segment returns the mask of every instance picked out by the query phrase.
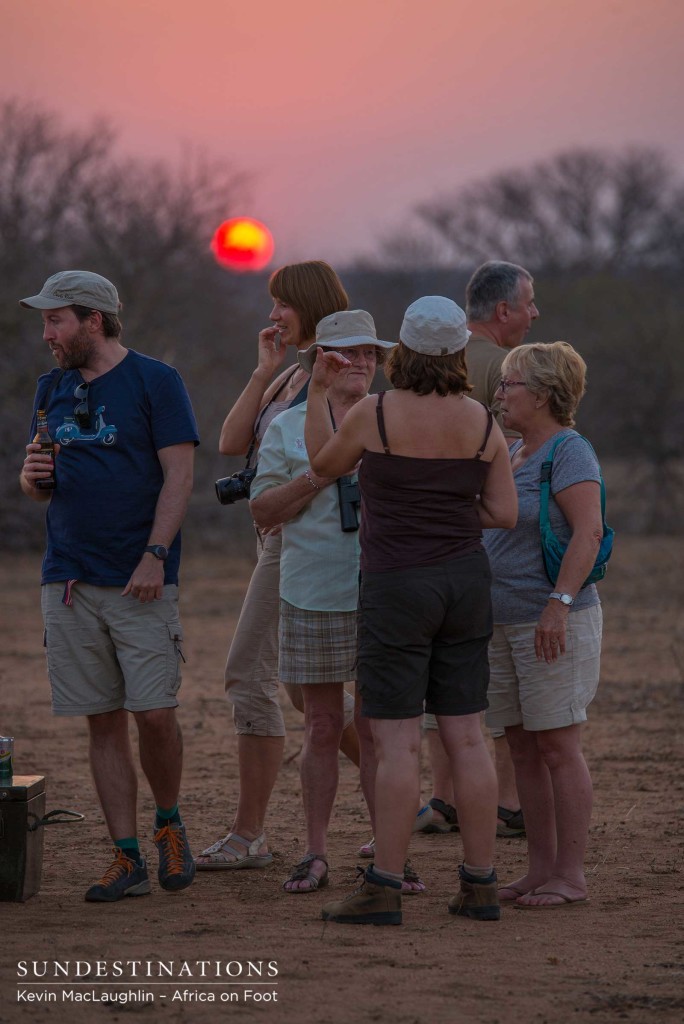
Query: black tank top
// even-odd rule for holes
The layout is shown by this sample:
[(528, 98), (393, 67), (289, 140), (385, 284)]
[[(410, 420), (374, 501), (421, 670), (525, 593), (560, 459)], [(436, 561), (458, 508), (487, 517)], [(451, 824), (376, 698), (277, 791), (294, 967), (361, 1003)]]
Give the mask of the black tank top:
[(362, 503), (360, 536), (362, 572), (387, 571), (402, 568), (435, 565), (481, 549), (481, 527), (475, 507), (475, 499), (482, 489), (490, 464), (481, 459), (491, 432), (493, 420), (489, 409), (486, 431), (481, 447), (471, 459), (426, 459), (391, 454), (387, 440), (382, 407), (384, 393), (379, 393), (377, 407), (378, 428), (385, 453), (364, 451), (359, 474)]

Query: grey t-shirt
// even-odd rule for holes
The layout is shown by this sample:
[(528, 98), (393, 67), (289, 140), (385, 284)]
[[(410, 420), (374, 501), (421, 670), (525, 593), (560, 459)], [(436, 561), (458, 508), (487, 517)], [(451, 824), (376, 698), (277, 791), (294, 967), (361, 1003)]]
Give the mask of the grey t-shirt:
[[(553, 496), (571, 485), (588, 480), (600, 481), (599, 464), (590, 446), (576, 431), (564, 428), (551, 438), (514, 473), (519, 505), (518, 522), (513, 530), (483, 530), (483, 542), (489, 557), (493, 574), (492, 599), (495, 624), (536, 623), (553, 589), (545, 572), (541, 550), (539, 524), (540, 487), (539, 480), (541, 467), (558, 435), (569, 437), (554, 452), (549, 505), (549, 517), (551, 525), (558, 538), (566, 542), (570, 539), (570, 528)], [(595, 585), (591, 584), (578, 592), (570, 613), (600, 603)], [(520, 447), (523, 441), (516, 441), (510, 447), (511, 458)]]

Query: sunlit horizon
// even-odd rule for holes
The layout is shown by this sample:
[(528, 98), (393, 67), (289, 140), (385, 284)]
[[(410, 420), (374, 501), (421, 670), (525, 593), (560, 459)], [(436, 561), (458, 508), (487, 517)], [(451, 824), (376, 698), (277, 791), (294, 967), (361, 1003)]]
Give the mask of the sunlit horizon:
[(250, 176), (250, 203), (225, 217), (244, 212), (270, 225), (280, 260), (320, 257), (338, 261), (370, 252), (382, 234), (398, 228), (413, 206), (499, 170), (526, 166), (560, 151), (580, 147), (621, 149), (631, 144), (659, 147), (684, 166), (684, 141), (681, 130), (683, 6), (675, 0), (603, 0), (562, 0), (550, 6), (545, 0), (485, 0), (475, 8), (461, 0), (377, 0), (372, 4), (350, 0), (342, 10), (308, 0), (293, 0), (286, 12), (272, 0), (260, 0), (239, 11), (221, 0), (197, 0), (190, 10), (178, 0), (100, 0), (96, 6), (87, 1), (0, 0), (4, 39), (0, 96), (31, 100), (59, 115), (66, 127), (85, 127), (98, 117), (106, 117), (117, 131), (120, 153), (175, 161), (194, 147)]

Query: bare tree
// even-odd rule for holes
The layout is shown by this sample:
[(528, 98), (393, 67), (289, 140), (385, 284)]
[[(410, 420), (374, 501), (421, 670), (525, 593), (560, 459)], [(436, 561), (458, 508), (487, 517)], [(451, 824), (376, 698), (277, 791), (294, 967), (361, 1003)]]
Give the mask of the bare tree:
[(562, 153), (526, 169), (506, 171), (420, 205), (414, 209), (412, 225), (381, 240), (379, 255), (393, 265), (405, 265), (410, 254), (438, 251), (438, 265), (470, 266), (492, 258), (508, 259), (547, 273), (566, 269), (576, 272), (622, 271), (641, 266), (667, 266), (677, 259), (681, 262), (684, 227), (683, 186), (663, 153), (655, 149), (631, 148), (617, 154), (596, 150), (578, 149)]
[[(3, 435), (0, 531), (3, 536), (34, 541), (42, 529), (42, 515), (17, 500), (16, 483), (37, 368), (49, 369), (50, 363), (39, 356), (40, 322), (19, 309), (18, 298), (36, 291), (49, 274), (80, 265), (114, 279), (125, 303), (124, 319), (127, 342), (161, 358), (178, 363), (190, 385), (210, 379), (212, 368), (230, 374), (234, 371), (225, 353), (226, 324), (242, 324), (238, 283), (216, 268), (208, 250), (212, 233), (222, 220), (236, 213), (236, 204), (245, 198), (249, 178), (230, 166), (189, 152), (178, 166), (120, 158), (114, 149), (115, 133), (105, 121), (96, 121), (88, 128), (73, 132), (49, 111), (15, 99), (0, 103), (0, 341), (5, 357), (0, 396), (0, 427)], [(204, 401), (200, 415), (211, 405)]]
[(103, 169), (112, 144), (113, 134), (105, 122), (98, 122), (92, 128), (82, 131), (65, 130), (53, 116), (29, 103), (11, 99), (0, 106), (0, 276), (4, 282), (15, 282), (30, 268), (66, 259), (70, 249), (70, 236), (78, 219), (78, 206), (83, 193)]

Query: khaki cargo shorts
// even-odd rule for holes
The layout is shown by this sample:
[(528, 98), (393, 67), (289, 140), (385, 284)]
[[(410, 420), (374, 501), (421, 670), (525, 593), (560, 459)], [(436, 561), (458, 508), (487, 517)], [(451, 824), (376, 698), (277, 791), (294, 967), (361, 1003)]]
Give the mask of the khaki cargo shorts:
[(72, 588), (73, 603), (69, 606), (63, 604), (64, 583), (43, 584), (41, 598), (44, 623), (48, 674), (52, 692), (52, 709), (55, 714), (66, 716), (96, 715), (123, 708), (132, 712), (178, 706), (177, 693), (181, 683), (182, 633), (178, 611), (178, 586), (164, 585), (162, 599), (143, 604), (131, 596), (121, 596), (122, 587), (100, 587), (78, 582)]

